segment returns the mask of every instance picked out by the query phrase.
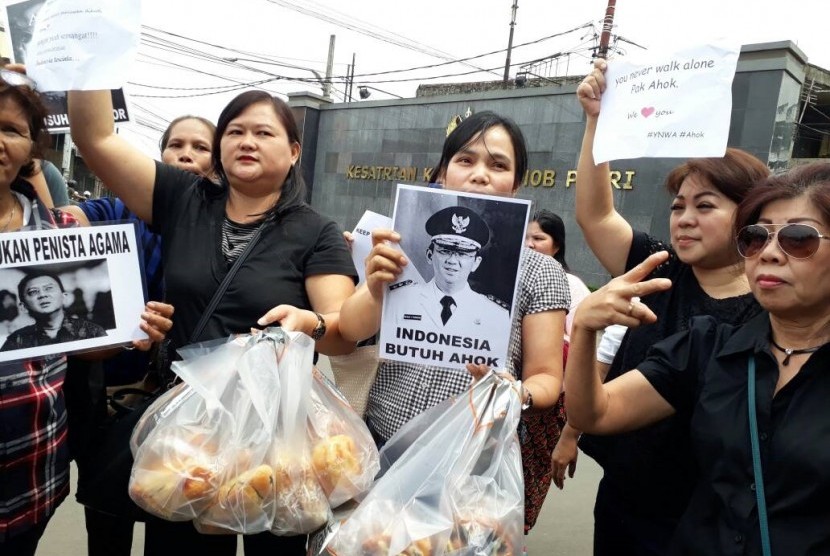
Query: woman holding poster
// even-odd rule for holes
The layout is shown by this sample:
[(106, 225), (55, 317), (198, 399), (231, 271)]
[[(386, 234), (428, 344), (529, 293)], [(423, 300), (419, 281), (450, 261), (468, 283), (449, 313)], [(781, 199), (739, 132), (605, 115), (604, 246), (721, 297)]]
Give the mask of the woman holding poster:
[[(326, 354), (349, 353), (355, 346), (339, 334), (339, 306), (354, 290), (355, 272), (348, 249), (335, 223), (312, 210), (305, 202), (305, 187), (296, 166), (301, 150), (298, 127), (289, 106), (264, 91), (247, 91), (232, 99), (219, 116), (211, 154), (218, 182), (150, 159), (115, 133), (110, 91), (70, 91), (69, 112), (72, 135), (88, 166), (131, 210), (161, 235), (167, 299), (176, 306), (177, 319), (171, 332), (171, 350), (187, 344), (191, 334), (225, 275), (238, 258), (248, 255), (216, 307), (199, 340), (220, 338), (277, 322), (285, 329), (303, 331), (317, 341), (316, 350)], [(236, 535), (199, 535), (190, 523), (177, 523), (154, 519), (146, 523), (145, 554), (156, 556), (194, 553), (235, 555)], [(305, 554), (306, 536), (277, 537), (268, 532), (244, 536), (245, 554)]]
[[(532, 527), (547, 493), (551, 478), (550, 450), (532, 461), (544, 461), (545, 466), (528, 471), (527, 464), (531, 459), (526, 450), (537, 449), (528, 428), (537, 426), (542, 418), (553, 417), (551, 409), (560, 395), (563, 369), (563, 343), (565, 315), (570, 305), (569, 287), (562, 266), (551, 258), (524, 247), (521, 261), (517, 304), (508, 347), (507, 373), (522, 381), (524, 409), (521, 439), (526, 478), (525, 529)], [(431, 174), (447, 190), (503, 196), (515, 196), (527, 167), (527, 152), (522, 132), (513, 121), (490, 112), (478, 112), (463, 120), (446, 138), (439, 163)], [(365, 418), (377, 440), (383, 444), (403, 425), (421, 412), (465, 391), (470, 386), (471, 376), (462, 370), (382, 360), (369, 395)], [(343, 306), (340, 325), (345, 337), (356, 341), (370, 337), (379, 330), (384, 291), (408, 263), (388, 242), (400, 242), (400, 235), (394, 231), (378, 229), (372, 232), (374, 245), (366, 263), (366, 282)], [(484, 371), (480, 366), (467, 365), (469, 371), (478, 374)], [(551, 335), (556, 329), (563, 333)]]
[[(48, 522), (69, 491), (69, 459), (67, 437), (67, 418), (63, 393), (67, 360), (64, 354), (56, 354), (40, 358), (9, 361), (0, 364), (0, 491), (0, 553), (18, 556), (33, 556)], [(32, 82), (22, 74), (0, 68), (0, 233), (31, 229), (49, 229), (76, 224), (69, 214), (45, 208), (26, 179), (34, 171), (33, 158), (39, 155), (39, 146), (45, 132), (43, 126), (45, 111)], [(161, 341), (170, 324), (168, 317), (173, 311), (168, 305), (150, 303), (141, 326), (152, 341)], [(141, 347), (146, 349), (150, 343), (142, 342)]]
[[(743, 271), (743, 261), (736, 250), (731, 228), (737, 205), (745, 198), (752, 187), (770, 174), (765, 164), (746, 152), (729, 148), (723, 158), (692, 159), (674, 169), (667, 177), (666, 188), (672, 196), (669, 245), (634, 229), (614, 208), (609, 163), (595, 164), (592, 151), (600, 110), (600, 99), (606, 86), (604, 74), (608, 62), (597, 60), (593, 72), (578, 85), (577, 96), (585, 112), (587, 121), (578, 167), (576, 194), (576, 218), (594, 254), (612, 276), (619, 276), (658, 251), (668, 250), (671, 256), (648, 277), (671, 278), (673, 288), (644, 296), (641, 301), (657, 316), (657, 322), (627, 331), (608, 373), (609, 381), (640, 364), (650, 346), (676, 332), (687, 329), (690, 317), (709, 314), (720, 322), (741, 324), (760, 312)], [(602, 437), (583, 435), (579, 446), (602, 466), (605, 474), (599, 486), (595, 508), (594, 550), (596, 555), (617, 554), (621, 545), (636, 555), (662, 555), (689, 500), (697, 473), (689, 439), (688, 423), (676, 416), (636, 432)]]

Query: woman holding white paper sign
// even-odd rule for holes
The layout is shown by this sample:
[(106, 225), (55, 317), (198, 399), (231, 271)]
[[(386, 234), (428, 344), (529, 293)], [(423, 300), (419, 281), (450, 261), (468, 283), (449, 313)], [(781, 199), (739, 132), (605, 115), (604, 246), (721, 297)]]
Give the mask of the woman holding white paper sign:
[[(316, 350), (326, 354), (349, 353), (355, 345), (341, 336), (338, 325), (340, 304), (353, 292), (356, 274), (347, 248), (335, 223), (313, 211), (305, 202), (305, 189), (297, 164), (301, 148), (296, 120), (286, 104), (263, 91), (247, 91), (234, 98), (220, 114), (211, 154), (218, 183), (157, 162), (141, 153), (114, 132), (111, 96), (108, 91), (71, 91), (68, 96), (71, 133), (88, 166), (130, 209), (162, 235), (167, 300), (176, 305), (178, 317), (171, 332), (172, 349), (184, 346), (220, 284), (236, 260), (245, 260), (216, 307), (199, 340), (219, 338), (278, 322), (283, 328), (305, 332), (317, 341)], [(154, 556), (192, 552), (235, 554), (236, 537), (199, 535), (190, 524), (151, 520), (146, 525), (145, 553)], [(279, 537), (263, 533), (244, 536), (246, 554), (305, 554), (305, 536)]]
[[(525, 248), (522, 254), (517, 302), (508, 345), (508, 359), (505, 371), (523, 383), (522, 398), (526, 411), (521, 430), (526, 477), (526, 530), (532, 527), (548, 489), (551, 477), (550, 458), (552, 449), (533, 461), (545, 461), (541, 469), (526, 467), (531, 462), (525, 451), (535, 449), (530, 428), (539, 426), (548, 417), (560, 394), (563, 366), (563, 342), (565, 315), (570, 305), (569, 287), (562, 266), (552, 258)], [(514, 121), (489, 112), (478, 112), (463, 120), (446, 138), (439, 163), (431, 174), (444, 189), (501, 196), (516, 195), (527, 166), (527, 153), (523, 135)], [(465, 391), (470, 386), (471, 376), (462, 370), (389, 361), (382, 361), (370, 392), (366, 413), (367, 423), (379, 442), (384, 443), (405, 423), (428, 408)], [(343, 306), (341, 313), (341, 329), (347, 338), (359, 340), (372, 336), (380, 327), (383, 292), (388, 284), (394, 281), (408, 261), (387, 242), (400, 242), (400, 234), (391, 230), (373, 230), (373, 250), (366, 261), (366, 282)], [(485, 369), (469, 364), (467, 370), (479, 376)], [(556, 329), (563, 333), (551, 335)]]
[[(645, 357), (647, 349), (659, 340), (687, 328), (690, 317), (707, 314), (722, 322), (740, 324), (761, 310), (752, 296), (731, 231), (736, 208), (755, 184), (770, 174), (765, 164), (747, 152), (729, 148), (723, 158), (692, 159), (678, 166), (667, 176), (666, 187), (671, 195), (670, 246), (635, 229), (615, 210), (608, 163), (595, 164), (592, 151), (600, 110), (600, 100), (605, 87), (606, 60), (596, 60), (594, 70), (578, 85), (577, 96), (586, 114), (586, 127), (578, 167), (576, 194), (576, 218), (592, 250), (612, 277), (623, 274), (657, 251), (668, 250), (671, 256), (650, 277), (671, 278), (673, 288), (643, 297), (642, 302), (656, 314), (658, 322), (627, 331), (608, 374), (608, 381), (635, 367)], [(675, 417), (634, 433), (601, 438), (583, 435), (579, 446), (602, 466), (605, 473), (599, 487), (595, 509), (594, 554), (617, 554), (620, 546), (628, 546), (631, 554), (665, 555), (667, 544), (690, 497), (696, 474), (688, 433), (688, 425)]]
[[(67, 436), (67, 417), (63, 393), (67, 362), (64, 353), (33, 359), (23, 359), (0, 363), (0, 494), (0, 555), (32, 556), (49, 520), (69, 492), (69, 458)], [(45, 134), (43, 124), (46, 111), (31, 81), (25, 75), (0, 68), (0, 233), (54, 228), (77, 225), (69, 214), (45, 208), (26, 178), (33, 172), (33, 157), (37, 157)], [(152, 341), (162, 340), (170, 324), (171, 306), (150, 303), (140, 325)], [(137, 347), (148, 349), (149, 341), (137, 342)]]

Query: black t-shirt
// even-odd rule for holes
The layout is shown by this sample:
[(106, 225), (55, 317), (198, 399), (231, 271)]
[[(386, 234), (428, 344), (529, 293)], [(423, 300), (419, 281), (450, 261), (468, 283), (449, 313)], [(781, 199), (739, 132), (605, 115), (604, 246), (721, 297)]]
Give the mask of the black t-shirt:
[[(677, 415), (659, 423), (630, 433), (608, 436), (583, 435), (579, 446), (603, 467), (607, 484), (631, 503), (629, 510), (646, 515), (679, 518), (687, 504), (697, 475), (689, 439), (688, 422)], [(719, 322), (738, 324), (745, 322), (760, 312), (760, 307), (751, 294), (722, 299), (712, 298), (702, 290), (690, 266), (680, 261), (670, 247), (642, 232), (635, 232), (626, 265), (628, 271), (654, 253), (663, 250), (669, 251), (671, 257), (647, 278), (662, 277), (672, 279), (671, 290), (646, 296), (641, 299), (658, 317), (658, 322), (627, 330), (605, 380), (611, 380), (634, 368), (645, 359), (649, 348), (658, 342), (680, 331), (687, 330), (692, 316), (711, 315)]]
[(655, 346), (648, 358), (637, 367), (652, 385), (690, 424), (692, 442), (700, 470), (700, 479), (678, 529), (672, 553), (701, 555), (720, 554), (752, 555), (761, 554), (759, 528), (748, 419), (748, 360), (754, 356), (756, 364), (756, 412), (772, 553), (778, 555), (830, 554), (830, 423), (827, 404), (830, 397), (830, 343), (813, 353), (793, 379), (775, 394), (779, 373), (777, 362), (769, 349), (770, 328), (768, 315), (763, 312), (742, 326), (719, 324), (711, 317), (694, 318), (688, 331), (671, 337)]
[[(213, 314), (199, 340), (217, 339), (235, 333), (247, 333), (268, 310), (280, 304), (288, 304), (307, 309), (311, 308), (305, 286), (305, 279), (313, 275), (332, 274), (346, 275), (356, 279), (356, 272), (341, 232), (334, 222), (319, 215), (310, 206), (302, 205), (266, 224), (260, 239), (239, 270)], [(221, 229), (225, 213), (226, 191), (207, 180), (165, 164), (157, 163), (153, 207), (153, 230), (161, 234), (166, 287), (166, 300), (175, 306), (174, 325), (169, 337), (174, 347), (186, 345), (203, 312), (230, 267), (222, 254)]]

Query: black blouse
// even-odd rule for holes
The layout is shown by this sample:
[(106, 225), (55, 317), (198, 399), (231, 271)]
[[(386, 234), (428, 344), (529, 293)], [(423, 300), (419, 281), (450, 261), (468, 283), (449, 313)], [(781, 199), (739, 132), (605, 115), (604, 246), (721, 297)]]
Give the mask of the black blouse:
[[(678, 519), (685, 509), (697, 477), (688, 431), (688, 424), (679, 415), (640, 430), (612, 436), (583, 435), (579, 446), (603, 467), (606, 480), (628, 504), (627, 510), (643, 516)], [(672, 280), (672, 289), (655, 293), (641, 299), (658, 317), (658, 322), (628, 330), (613, 361), (606, 380), (611, 380), (637, 367), (645, 358), (650, 347), (661, 340), (688, 329), (691, 317), (709, 315), (721, 323), (742, 324), (762, 310), (750, 293), (725, 299), (713, 299), (701, 288), (690, 266), (680, 261), (669, 246), (644, 233), (635, 231), (626, 266), (628, 271), (654, 253), (663, 250), (669, 251), (671, 257), (647, 278), (663, 277)]]
[(761, 553), (748, 420), (747, 385), (747, 363), (752, 355), (756, 361), (756, 405), (772, 550), (775, 555), (830, 555), (830, 365), (830, 343), (813, 353), (795, 377), (773, 396), (778, 378), (778, 364), (769, 349), (769, 316), (764, 312), (742, 326), (719, 324), (711, 317), (694, 318), (690, 329), (655, 345), (647, 360), (636, 366), (653, 386), (677, 411), (684, 420), (689, 419), (693, 449), (700, 473), (691, 501), (680, 523), (673, 548), (675, 554), (755, 555)]

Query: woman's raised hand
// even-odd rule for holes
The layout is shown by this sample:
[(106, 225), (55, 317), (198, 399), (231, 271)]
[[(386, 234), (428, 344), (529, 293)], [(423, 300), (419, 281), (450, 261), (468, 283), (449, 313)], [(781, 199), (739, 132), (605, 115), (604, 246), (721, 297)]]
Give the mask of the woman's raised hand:
[(587, 116), (592, 117), (598, 117), (600, 110), (600, 102), (602, 94), (606, 89), (605, 73), (607, 66), (607, 62), (601, 58), (594, 61), (594, 69), (580, 83), (577, 89), (577, 96)]
[(661, 264), (668, 260), (668, 252), (662, 251), (650, 256), (628, 272), (612, 280), (603, 287), (585, 298), (578, 306), (573, 324), (584, 329), (599, 331), (612, 324), (619, 324), (630, 327), (656, 322), (657, 317), (647, 306), (632, 299), (660, 291), (668, 290), (671, 286), (671, 280), (664, 278), (658, 278), (642, 281)]

